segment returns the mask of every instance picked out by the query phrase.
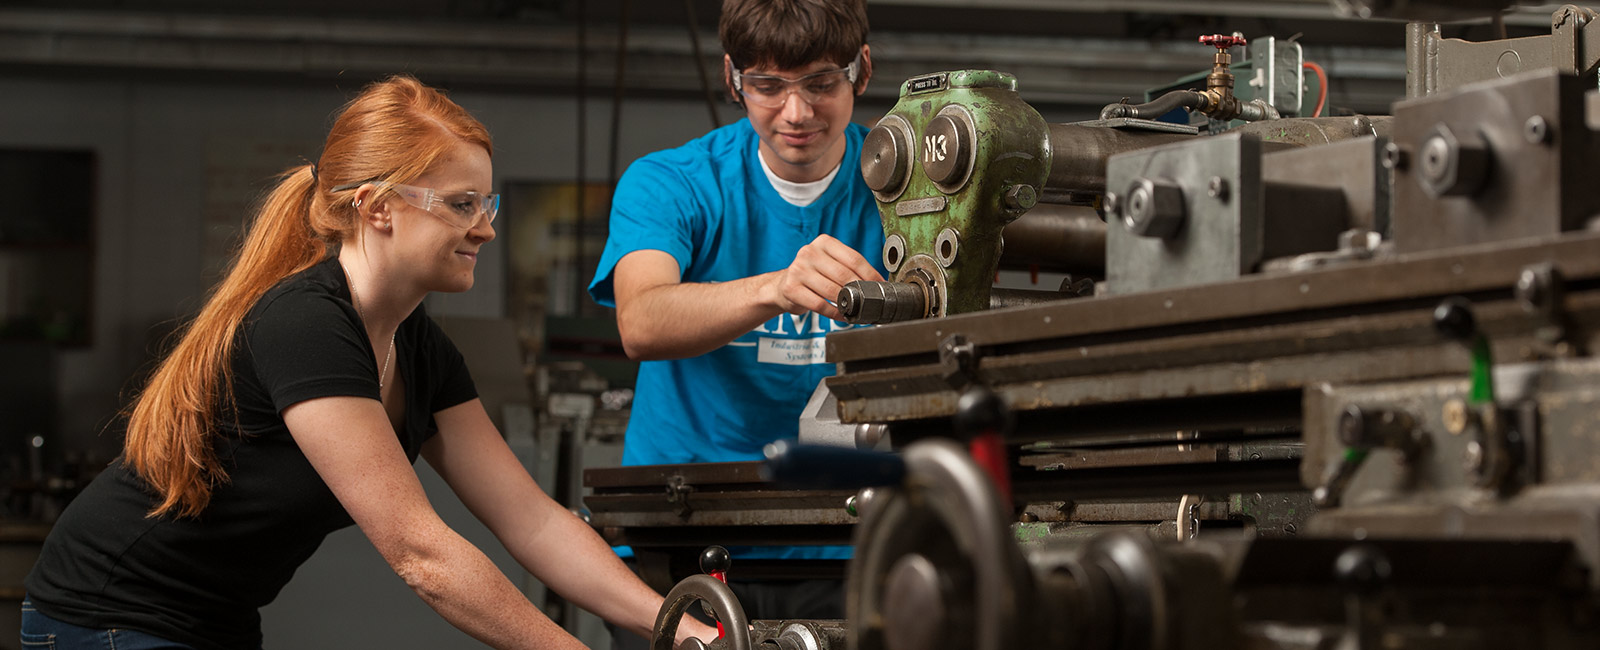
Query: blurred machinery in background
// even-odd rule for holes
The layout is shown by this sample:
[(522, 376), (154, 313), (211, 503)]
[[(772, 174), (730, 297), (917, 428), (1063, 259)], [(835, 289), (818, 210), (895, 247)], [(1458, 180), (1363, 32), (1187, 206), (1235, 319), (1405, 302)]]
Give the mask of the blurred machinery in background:
[[(1412, 25), (1413, 91), (1389, 116), (1311, 117), (1303, 95), (1279, 103), (1272, 92), (1233, 93), (1232, 35), (1206, 39), (1217, 51), (1203, 88), (1176, 88), (1140, 104), (1110, 103), (1096, 122), (1049, 125), (1017, 95), (1011, 75), (981, 69), (922, 75), (902, 84), (900, 102), (869, 133), (860, 165), (884, 219), (886, 281), (851, 283), (837, 301), (853, 322), (884, 325), (830, 334), (827, 357), (840, 368), (819, 394), (804, 436), (836, 447), (775, 446), (767, 463), (590, 470), (595, 521), (615, 539), (686, 548), (712, 543), (831, 541), (849, 531), (857, 552), (848, 567), (846, 621), (762, 621), (711, 646), (906, 650), (1044, 648), (1600, 648), (1600, 366), (1591, 355), (1600, 319), (1600, 197), (1586, 177), (1600, 167), (1600, 32), (1594, 11), (1568, 5), (1554, 12), (1550, 37), (1472, 44), (1442, 40), (1429, 24)], [(703, 598), (733, 630), (746, 627), (737, 603), (714, 579), (690, 578), (675, 588), (657, 628), (666, 638), (688, 602)], [(1507, 2), (1344, 2), (1360, 14), (1439, 21), (1501, 10)], [(1057, 291), (994, 290), (997, 269), (1023, 266), (1071, 273)], [(1194, 119), (1161, 121), (1179, 108)]]

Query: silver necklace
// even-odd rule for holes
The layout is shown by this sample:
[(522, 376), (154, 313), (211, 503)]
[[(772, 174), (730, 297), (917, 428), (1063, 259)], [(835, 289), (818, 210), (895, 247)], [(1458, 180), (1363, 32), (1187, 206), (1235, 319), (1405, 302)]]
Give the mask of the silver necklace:
[[(380, 372), (379, 380), (380, 396), (384, 385), (384, 380), (387, 374), (394, 351), (394, 335), (391, 336), (382, 370)], [(354, 307), (363, 323), (365, 320), (361, 302), (353, 282), (350, 277), (347, 270), (341, 268), (346, 277), (352, 296)]]

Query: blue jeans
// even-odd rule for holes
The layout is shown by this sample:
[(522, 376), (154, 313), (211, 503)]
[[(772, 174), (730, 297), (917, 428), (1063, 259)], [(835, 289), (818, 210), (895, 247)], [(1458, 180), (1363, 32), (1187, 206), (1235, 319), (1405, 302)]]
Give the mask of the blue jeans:
[(70, 624), (51, 618), (36, 610), (30, 600), (25, 599), (21, 606), (21, 629), (20, 642), (23, 650), (194, 650), (191, 646), (166, 640), (146, 633), (125, 629), (93, 629)]

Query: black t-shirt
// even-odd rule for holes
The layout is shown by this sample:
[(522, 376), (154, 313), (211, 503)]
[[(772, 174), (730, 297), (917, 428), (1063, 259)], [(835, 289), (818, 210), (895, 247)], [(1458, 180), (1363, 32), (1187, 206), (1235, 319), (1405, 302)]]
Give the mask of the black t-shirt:
[[(354, 522), (297, 446), (280, 415), (287, 406), (329, 395), (379, 398), (378, 373), (372, 346), (353, 306), (346, 280), (334, 257), (274, 286), (250, 311), (235, 340), (232, 367), (238, 422), (224, 412), (213, 444), (230, 481), (216, 486), (207, 509), (197, 518), (145, 517), (156, 502), (152, 489), (118, 459), (70, 504), (51, 532), (25, 585), (38, 610), (51, 617), (86, 627), (135, 629), (204, 649), (258, 648), (261, 644), (259, 608), (269, 603), (328, 534)], [(423, 443), (438, 430), (432, 414), (476, 398), (475, 389), (460, 353), (420, 306), (397, 329), (393, 362), (404, 382), (406, 410), (398, 438), (413, 464)]]

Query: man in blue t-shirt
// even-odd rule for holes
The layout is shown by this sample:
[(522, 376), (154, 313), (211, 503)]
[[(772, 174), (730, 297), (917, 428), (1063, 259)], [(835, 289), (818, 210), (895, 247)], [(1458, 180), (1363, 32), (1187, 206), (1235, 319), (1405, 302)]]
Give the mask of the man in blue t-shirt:
[[(609, 239), (589, 291), (598, 302), (616, 308), (623, 345), (631, 358), (642, 360), (624, 451), (623, 465), (757, 460), (765, 443), (797, 436), (799, 415), (813, 390), (834, 368), (824, 361), (824, 335), (850, 326), (832, 303), (844, 283), (883, 278), (879, 259), (884, 237), (875, 203), (857, 168), (866, 127), (851, 123), (854, 99), (864, 91), (872, 70), (864, 0), (725, 0), (719, 30), (725, 53), (724, 79), (734, 102), (746, 108), (748, 117), (677, 148), (653, 153), (634, 162), (619, 181), (613, 200)], [(848, 547), (766, 547), (736, 551), (735, 576), (739, 557), (848, 557)], [(803, 612), (774, 612), (753, 617), (810, 618)]]

